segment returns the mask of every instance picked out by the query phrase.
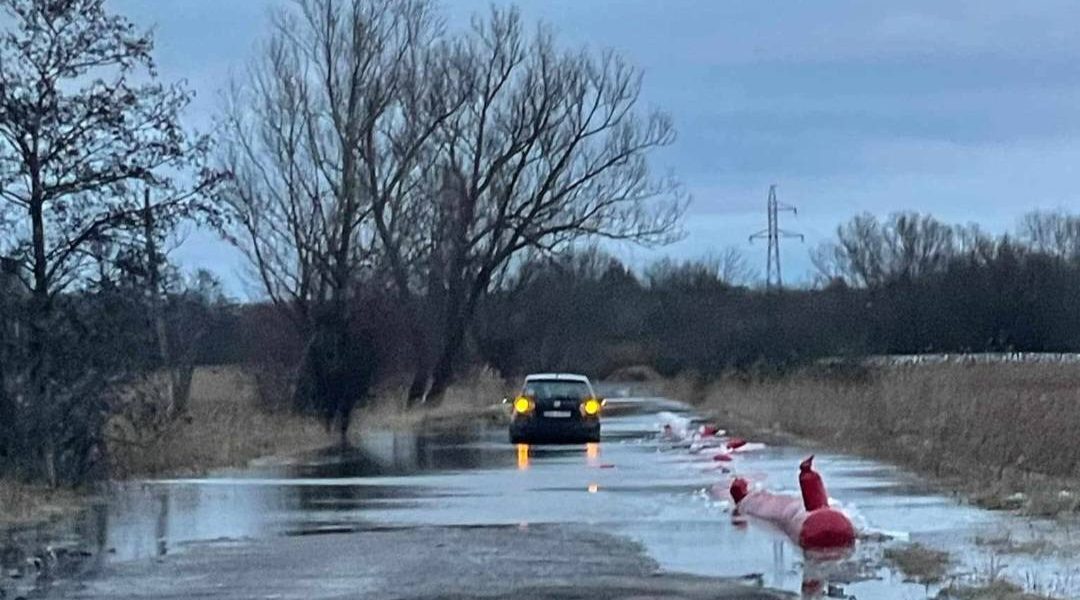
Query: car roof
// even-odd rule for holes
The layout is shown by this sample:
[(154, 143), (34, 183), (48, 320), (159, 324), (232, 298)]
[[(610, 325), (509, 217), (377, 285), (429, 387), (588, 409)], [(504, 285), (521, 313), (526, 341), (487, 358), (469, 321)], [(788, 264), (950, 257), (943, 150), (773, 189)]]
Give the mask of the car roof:
[(584, 375), (568, 373), (540, 373), (536, 374), (528, 374), (525, 379), (526, 382), (537, 381), (549, 381), (553, 380), (564, 381), (569, 381), (585, 383), (589, 383), (589, 379)]

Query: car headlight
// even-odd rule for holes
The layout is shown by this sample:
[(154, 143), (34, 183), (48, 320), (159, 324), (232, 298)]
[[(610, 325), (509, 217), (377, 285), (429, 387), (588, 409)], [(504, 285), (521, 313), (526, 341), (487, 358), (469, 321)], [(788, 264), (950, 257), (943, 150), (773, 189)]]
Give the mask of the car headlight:
[(520, 396), (514, 400), (513, 406), (515, 413), (522, 414), (526, 414), (532, 411), (534, 407), (534, 403), (528, 398), (524, 396)]

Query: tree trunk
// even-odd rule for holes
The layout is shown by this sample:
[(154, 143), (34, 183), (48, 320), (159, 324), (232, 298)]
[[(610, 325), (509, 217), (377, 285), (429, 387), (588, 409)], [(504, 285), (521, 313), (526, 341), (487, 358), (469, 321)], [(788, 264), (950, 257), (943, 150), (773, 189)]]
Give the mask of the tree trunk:
[(492, 271), (483, 268), (467, 286), (464, 278), (458, 280), (456, 286), (451, 286), (443, 325), (443, 334), (444, 342), (441, 353), (432, 375), (432, 384), (427, 397), (427, 403), (437, 406), (442, 401), (444, 393), (452, 382), (455, 372), (455, 364), (465, 343), (467, 330), (474, 316), (479, 300), (490, 284)]
[[(351, 418), (355, 402), (349, 399), (342, 398), (339, 401), (337, 413), (337, 425), (339, 437), (339, 446), (344, 449), (350, 446), (348, 434), (351, 424)], [(354, 392), (354, 390), (341, 390), (342, 393), (347, 393)]]
[(47, 483), (50, 488), (59, 488), (59, 478), (57, 464), (56, 447), (51, 430), (46, 433), (46, 440), (43, 452), (44, 469)]
[[(0, 473), (0, 477), (6, 475), (11, 466), (12, 461), (11, 456), (14, 452), (15, 426), (17, 419), (13, 404), (8, 397), (5, 370), (5, 366), (8, 362), (4, 346), (6, 342), (4, 329), (8, 325), (0, 318), (0, 424)], [(4, 298), (0, 298), (0, 309), (4, 308), (3, 303)]]
[(406, 398), (406, 408), (414, 408), (422, 403), (428, 388), (431, 373), (429, 343), (430, 335), (416, 296), (407, 287), (407, 279), (399, 263), (395, 263), (395, 282), (398, 287), (398, 298), (405, 310), (408, 326), (407, 333), (412, 350), (413, 376)]
[(14, 363), (14, 348), (15, 340), (9, 338), (15, 329), (16, 310), (14, 310), (15, 300), (13, 291), (16, 284), (15, 275), (7, 272), (10, 265), (6, 262), (0, 261), (0, 321), (0, 477), (4, 476), (11, 468), (16, 436), (15, 429), (17, 422), (14, 404), (8, 394), (7, 371)]
[(413, 408), (423, 402), (430, 381), (431, 371), (427, 333), (425, 329), (425, 324), (420, 322), (420, 315), (414, 304), (409, 310), (409, 333), (413, 354), (413, 364), (414, 370), (412, 382), (408, 391), (406, 402), (406, 408)]
[(33, 272), (33, 296), (39, 300), (47, 296), (48, 292), (47, 269), (47, 258), (45, 246), (44, 215), (43, 216), (44, 203), (43, 192), (38, 182), (34, 181), (32, 188), (32, 193), (29, 207), (32, 230)]
[[(414, 374), (408, 392), (406, 403), (406, 408), (413, 408), (422, 403), (426, 392), (428, 388), (428, 383), (430, 379), (430, 372), (427, 359), (418, 357), (414, 359)], [(422, 352), (427, 349), (421, 349)]]
[(453, 380), (455, 361), (463, 346), (465, 338), (465, 319), (460, 319), (451, 324), (448, 324), (449, 330), (446, 336), (444, 346), (437, 362), (432, 372), (431, 385), (425, 404), (431, 406), (437, 406), (442, 402), (444, 394)]
[(455, 362), (464, 344), (466, 329), (469, 318), (468, 307), (462, 307), (454, 294), (447, 299), (448, 305), (445, 312), (443, 327), (443, 344), (437, 361), (432, 372), (431, 385), (425, 403), (432, 406), (436, 406), (441, 403), (443, 396), (453, 379)]
[(32, 267), (33, 283), (30, 303), (28, 351), (29, 366), (27, 386), (28, 403), (31, 408), (26, 417), (35, 421), (23, 430), (41, 437), (44, 441), (41, 457), (42, 463), (41, 467), (50, 486), (56, 487), (59, 480), (57, 471), (53, 416), (47, 393), (47, 386), (51, 366), (49, 358), (50, 346), (48, 342), (50, 307), (48, 268), (44, 223), (44, 194), (41, 183), (39, 166), (36, 160), (30, 160), (31, 194), (29, 210), (31, 223), (33, 263)]
[(155, 238), (156, 226), (150, 200), (150, 189), (144, 189), (142, 217), (143, 225), (145, 258), (147, 266), (147, 283), (150, 314), (150, 318), (157, 344), (161, 367), (166, 375), (166, 413), (167, 419), (186, 412), (191, 372), (184, 366), (176, 364), (169, 341), (167, 328), (164, 315), (160, 269), (161, 260)]

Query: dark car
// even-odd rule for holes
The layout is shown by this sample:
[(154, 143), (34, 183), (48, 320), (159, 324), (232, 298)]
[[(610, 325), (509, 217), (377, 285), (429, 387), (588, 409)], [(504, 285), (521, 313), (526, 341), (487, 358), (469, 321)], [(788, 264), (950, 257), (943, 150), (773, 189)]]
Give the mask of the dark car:
[(597, 442), (600, 437), (600, 415), (604, 401), (596, 395), (588, 378), (582, 375), (558, 373), (527, 375), (521, 393), (512, 401), (513, 413), (509, 431), (511, 443), (574, 443)]

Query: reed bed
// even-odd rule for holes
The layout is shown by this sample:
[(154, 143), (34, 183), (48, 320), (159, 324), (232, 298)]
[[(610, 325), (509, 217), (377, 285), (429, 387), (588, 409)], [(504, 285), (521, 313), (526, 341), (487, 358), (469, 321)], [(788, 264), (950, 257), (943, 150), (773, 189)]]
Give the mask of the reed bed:
[(1080, 511), (1080, 364), (962, 364), (958, 363), (861, 368), (840, 371), (815, 368), (784, 377), (761, 379), (730, 377), (699, 387), (693, 397), (702, 407), (730, 420), (758, 428), (785, 432), (833, 447), (896, 463), (932, 476), (959, 482), (975, 500), (993, 508), (1022, 508), (1032, 514), (1051, 515)]

